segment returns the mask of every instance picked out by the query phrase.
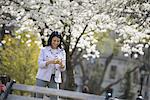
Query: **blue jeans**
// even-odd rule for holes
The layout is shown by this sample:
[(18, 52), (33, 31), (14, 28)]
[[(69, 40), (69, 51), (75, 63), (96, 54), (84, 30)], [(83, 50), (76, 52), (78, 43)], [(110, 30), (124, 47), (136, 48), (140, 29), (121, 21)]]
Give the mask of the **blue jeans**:
[[(54, 80), (54, 76), (52, 76), (50, 82), (38, 79), (36, 79), (36, 86), (43, 87), (53, 88), (57, 89), (57, 84)], [(37, 92), (36, 97), (41, 98), (43, 98), (43, 94), (41, 94), (38, 93)], [(50, 96), (50, 100), (57, 100), (57, 96)]]

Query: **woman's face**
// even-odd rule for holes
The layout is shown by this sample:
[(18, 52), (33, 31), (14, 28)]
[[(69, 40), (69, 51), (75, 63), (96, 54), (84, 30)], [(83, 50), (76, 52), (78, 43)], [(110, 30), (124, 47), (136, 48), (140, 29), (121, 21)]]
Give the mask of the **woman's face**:
[(55, 36), (55, 37), (52, 38), (52, 42), (51, 45), (53, 49), (56, 49), (60, 43), (60, 38), (59, 38)]

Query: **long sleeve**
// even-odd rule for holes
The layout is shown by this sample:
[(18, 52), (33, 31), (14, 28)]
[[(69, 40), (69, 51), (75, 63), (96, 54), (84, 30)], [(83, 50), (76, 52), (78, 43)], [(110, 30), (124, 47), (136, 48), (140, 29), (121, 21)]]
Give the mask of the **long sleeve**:
[(46, 59), (44, 59), (44, 48), (42, 48), (40, 52), (40, 54), (38, 60), (38, 64), (40, 68), (42, 68), (46, 67)]
[(62, 62), (64, 66), (63, 70), (62, 68), (61, 71), (65, 71), (66, 69), (66, 54), (64, 49), (62, 52)]

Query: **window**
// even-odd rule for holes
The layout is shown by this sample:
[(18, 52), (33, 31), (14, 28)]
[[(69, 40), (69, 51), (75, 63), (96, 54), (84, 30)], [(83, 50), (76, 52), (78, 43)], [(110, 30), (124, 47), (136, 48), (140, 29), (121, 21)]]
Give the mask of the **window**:
[(112, 65), (110, 68), (109, 78), (111, 79), (115, 79), (116, 75), (117, 67), (118, 66)]

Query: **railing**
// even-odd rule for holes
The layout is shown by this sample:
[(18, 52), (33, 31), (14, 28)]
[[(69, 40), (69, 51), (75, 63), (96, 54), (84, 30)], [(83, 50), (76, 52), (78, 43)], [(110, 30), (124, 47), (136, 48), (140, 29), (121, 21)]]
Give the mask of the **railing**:
[[(104, 100), (104, 98), (105, 97), (101, 96), (90, 94), (83, 93), (71, 91), (63, 90), (60, 89), (60, 90), (49, 88), (40, 87), (36, 86), (27, 85), (19, 84), (13, 84), (12, 89), (14, 90), (25, 91), (33, 93), (40, 93), (46, 95), (53, 95), (61, 97), (71, 98), (75, 100)], [(46, 99), (33, 98), (35, 97), (27, 96), (22, 96), (11, 94), (9, 94), (6, 100), (44, 100)]]

